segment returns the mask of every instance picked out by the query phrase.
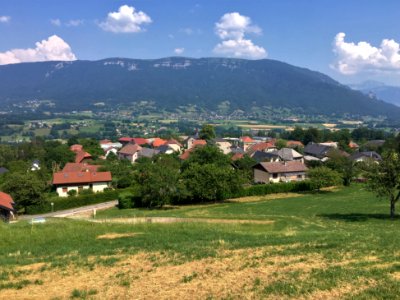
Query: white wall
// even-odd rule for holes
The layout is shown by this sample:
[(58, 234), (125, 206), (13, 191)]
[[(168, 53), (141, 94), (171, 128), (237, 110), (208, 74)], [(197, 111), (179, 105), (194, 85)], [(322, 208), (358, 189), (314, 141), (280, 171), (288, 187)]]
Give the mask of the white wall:
[[(68, 192), (72, 190), (76, 190), (78, 194), (78, 191), (79, 187), (77, 186), (69, 186), (65, 187), (59, 186), (56, 191), (59, 197), (69, 197)], [(101, 192), (103, 192), (105, 188), (107, 188), (109, 187), (108, 182), (99, 182), (97, 183), (93, 183), (93, 187), (92, 189), (94, 193)], [(90, 189), (90, 186), (88, 185), (80, 185), (78, 186), (82, 186), (84, 190)], [(66, 188), (67, 190), (65, 193), (62, 188)]]

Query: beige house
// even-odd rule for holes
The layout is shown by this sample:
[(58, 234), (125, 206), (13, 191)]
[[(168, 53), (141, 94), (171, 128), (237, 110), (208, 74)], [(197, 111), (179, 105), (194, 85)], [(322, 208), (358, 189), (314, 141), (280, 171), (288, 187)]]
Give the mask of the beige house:
[(58, 172), (53, 174), (53, 184), (56, 188), (58, 196), (63, 197), (67, 197), (69, 191), (74, 190), (78, 193), (84, 190), (90, 189), (94, 192), (103, 192), (105, 188), (109, 188), (111, 184), (112, 177), (110, 172), (93, 172), (87, 171), (85, 172)]
[(217, 139), (214, 140), (214, 141), (216, 145), (224, 154), (228, 154), (231, 153), (232, 149), (231, 151), (232, 144), (228, 141), (225, 140), (221, 138)]
[(275, 183), (282, 182), (301, 181), (306, 179), (306, 172), (308, 169), (302, 162), (298, 161), (290, 161), (286, 162), (262, 162), (258, 164), (253, 167), (254, 175), (254, 183)]
[(128, 144), (118, 151), (118, 158), (121, 159), (126, 159), (133, 163), (135, 162), (139, 155), (139, 151), (143, 148), (137, 144)]

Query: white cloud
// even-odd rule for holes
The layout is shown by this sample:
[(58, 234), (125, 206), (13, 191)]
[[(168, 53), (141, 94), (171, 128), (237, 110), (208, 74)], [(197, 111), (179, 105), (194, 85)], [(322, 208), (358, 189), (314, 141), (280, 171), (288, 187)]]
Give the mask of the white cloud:
[(355, 74), (364, 71), (372, 72), (389, 71), (400, 71), (400, 45), (392, 39), (383, 39), (379, 47), (372, 46), (369, 42), (361, 41), (356, 44), (352, 42), (349, 43), (345, 41), (345, 33), (338, 33), (334, 40), (333, 50), (337, 57), (336, 62), (331, 66), (341, 73), (346, 75)]
[(76, 27), (81, 25), (85, 22), (83, 20), (77, 19), (75, 20), (70, 20), (64, 24), (68, 27)]
[(152, 22), (151, 18), (145, 13), (141, 11), (136, 11), (135, 8), (127, 5), (124, 5), (119, 8), (118, 12), (110, 12), (107, 17), (105, 21), (99, 24), (99, 25), (103, 30), (115, 33), (134, 33), (138, 32), (143, 31), (142, 25), (148, 24)]
[(20, 49), (14, 49), (1, 53), (0, 54), (0, 65), (8, 64), (12, 64), (26, 62), (49, 61), (72, 61), (77, 59), (70, 47), (64, 40), (54, 34), (47, 39), (35, 44), (36, 48)]
[(61, 26), (61, 20), (59, 19), (51, 19), (50, 22), (52, 25), (60, 27), (58, 26)]
[(258, 26), (252, 25), (252, 21), (249, 17), (241, 15), (236, 12), (224, 14), (219, 21), (215, 25), (215, 31), (216, 33), (222, 41), (218, 44), (216, 46), (213, 51), (216, 53), (235, 57), (255, 59), (259, 59), (267, 57), (267, 52), (263, 47), (255, 45), (250, 39), (246, 39), (245, 35), (250, 33), (257, 34), (261, 34), (262, 30)]
[(6, 23), (10, 22), (11, 18), (10, 16), (0, 16), (0, 23)]
[(175, 54), (179, 55), (183, 54), (183, 53), (185, 50), (185, 48), (175, 48), (174, 51)]
[(188, 27), (186, 28), (185, 28), (180, 29), (180, 32), (187, 34), (185, 35), (190, 35), (194, 34), (194, 30), (192, 28)]

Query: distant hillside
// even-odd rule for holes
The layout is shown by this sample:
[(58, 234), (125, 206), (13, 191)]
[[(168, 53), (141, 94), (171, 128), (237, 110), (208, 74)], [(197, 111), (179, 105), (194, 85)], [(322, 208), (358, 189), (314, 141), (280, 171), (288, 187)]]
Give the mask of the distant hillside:
[(368, 81), (363, 83), (350, 85), (353, 89), (361, 91), (367, 95), (374, 96), (378, 99), (380, 99), (386, 102), (391, 103), (400, 107), (400, 86), (388, 86), (383, 83), (374, 81)]
[(326, 75), (273, 60), (250, 60), (219, 58), (206, 58), (196, 59), (176, 57), (151, 60), (113, 58), (96, 61), (55, 62), (28, 63), (0, 66), (0, 103), (34, 99), (55, 101), (58, 109), (67, 110), (88, 108), (97, 102), (116, 103), (133, 102), (143, 100), (153, 100), (161, 108), (174, 109), (181, 105), (193, 104), (213, 110), (223, 101), (229, 101), (231, 109), (247, 110), (255, 106), (260, 107), (265, 106), (284, 107), (310, 114), (342, 114), (346, 113), (364, 115), (384, 115), (393, 117), (400, 114), (400, 109), (384, 102), (372, 99), (337, 82)]

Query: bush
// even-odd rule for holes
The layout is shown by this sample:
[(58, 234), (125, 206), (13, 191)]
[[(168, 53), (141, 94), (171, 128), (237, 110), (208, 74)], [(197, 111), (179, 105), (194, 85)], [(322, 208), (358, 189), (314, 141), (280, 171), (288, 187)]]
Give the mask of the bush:
[(310, 181), (306, 180), (307, 181), (293, 182), (283, 183), (269, 184), (265, 184), (255, 185), (241, 190), (233, 194), (229, 195), (229, 198), (235, 198), (251, 196), (260, 196), (270, 194), (279, 193), (300, 192), (311, 191), (313, 190), (313, 186)]
[(102, 193), (95, 193), (83, 195), (81, 194), (74, 197), (67, 197), (63, 198), (59, 197), (53, 197), (43, 201), (40, 205), (30, 206), (26, 208), (26, 214), (36, 214), (50, 212), (52, 211), (51, 203), (54, 203), (54, 209), (55, 211), (90, 205), (110, 201), (118, 199), (119, 193), (125, 190), (112, 190), (110, 191), (106, 191)]
[(75, 190), (69, 190), (67, 193), (69, 197), (73, 197), (77, 195), (77, 190), (73, 189)]
[(118, 199), (118, 208), (121, 209), (125, 209), (132, 208), (133, 206), (133, 200), (134, 194), (130, 192), (122, 192), (124, 193), (120, 193)]

